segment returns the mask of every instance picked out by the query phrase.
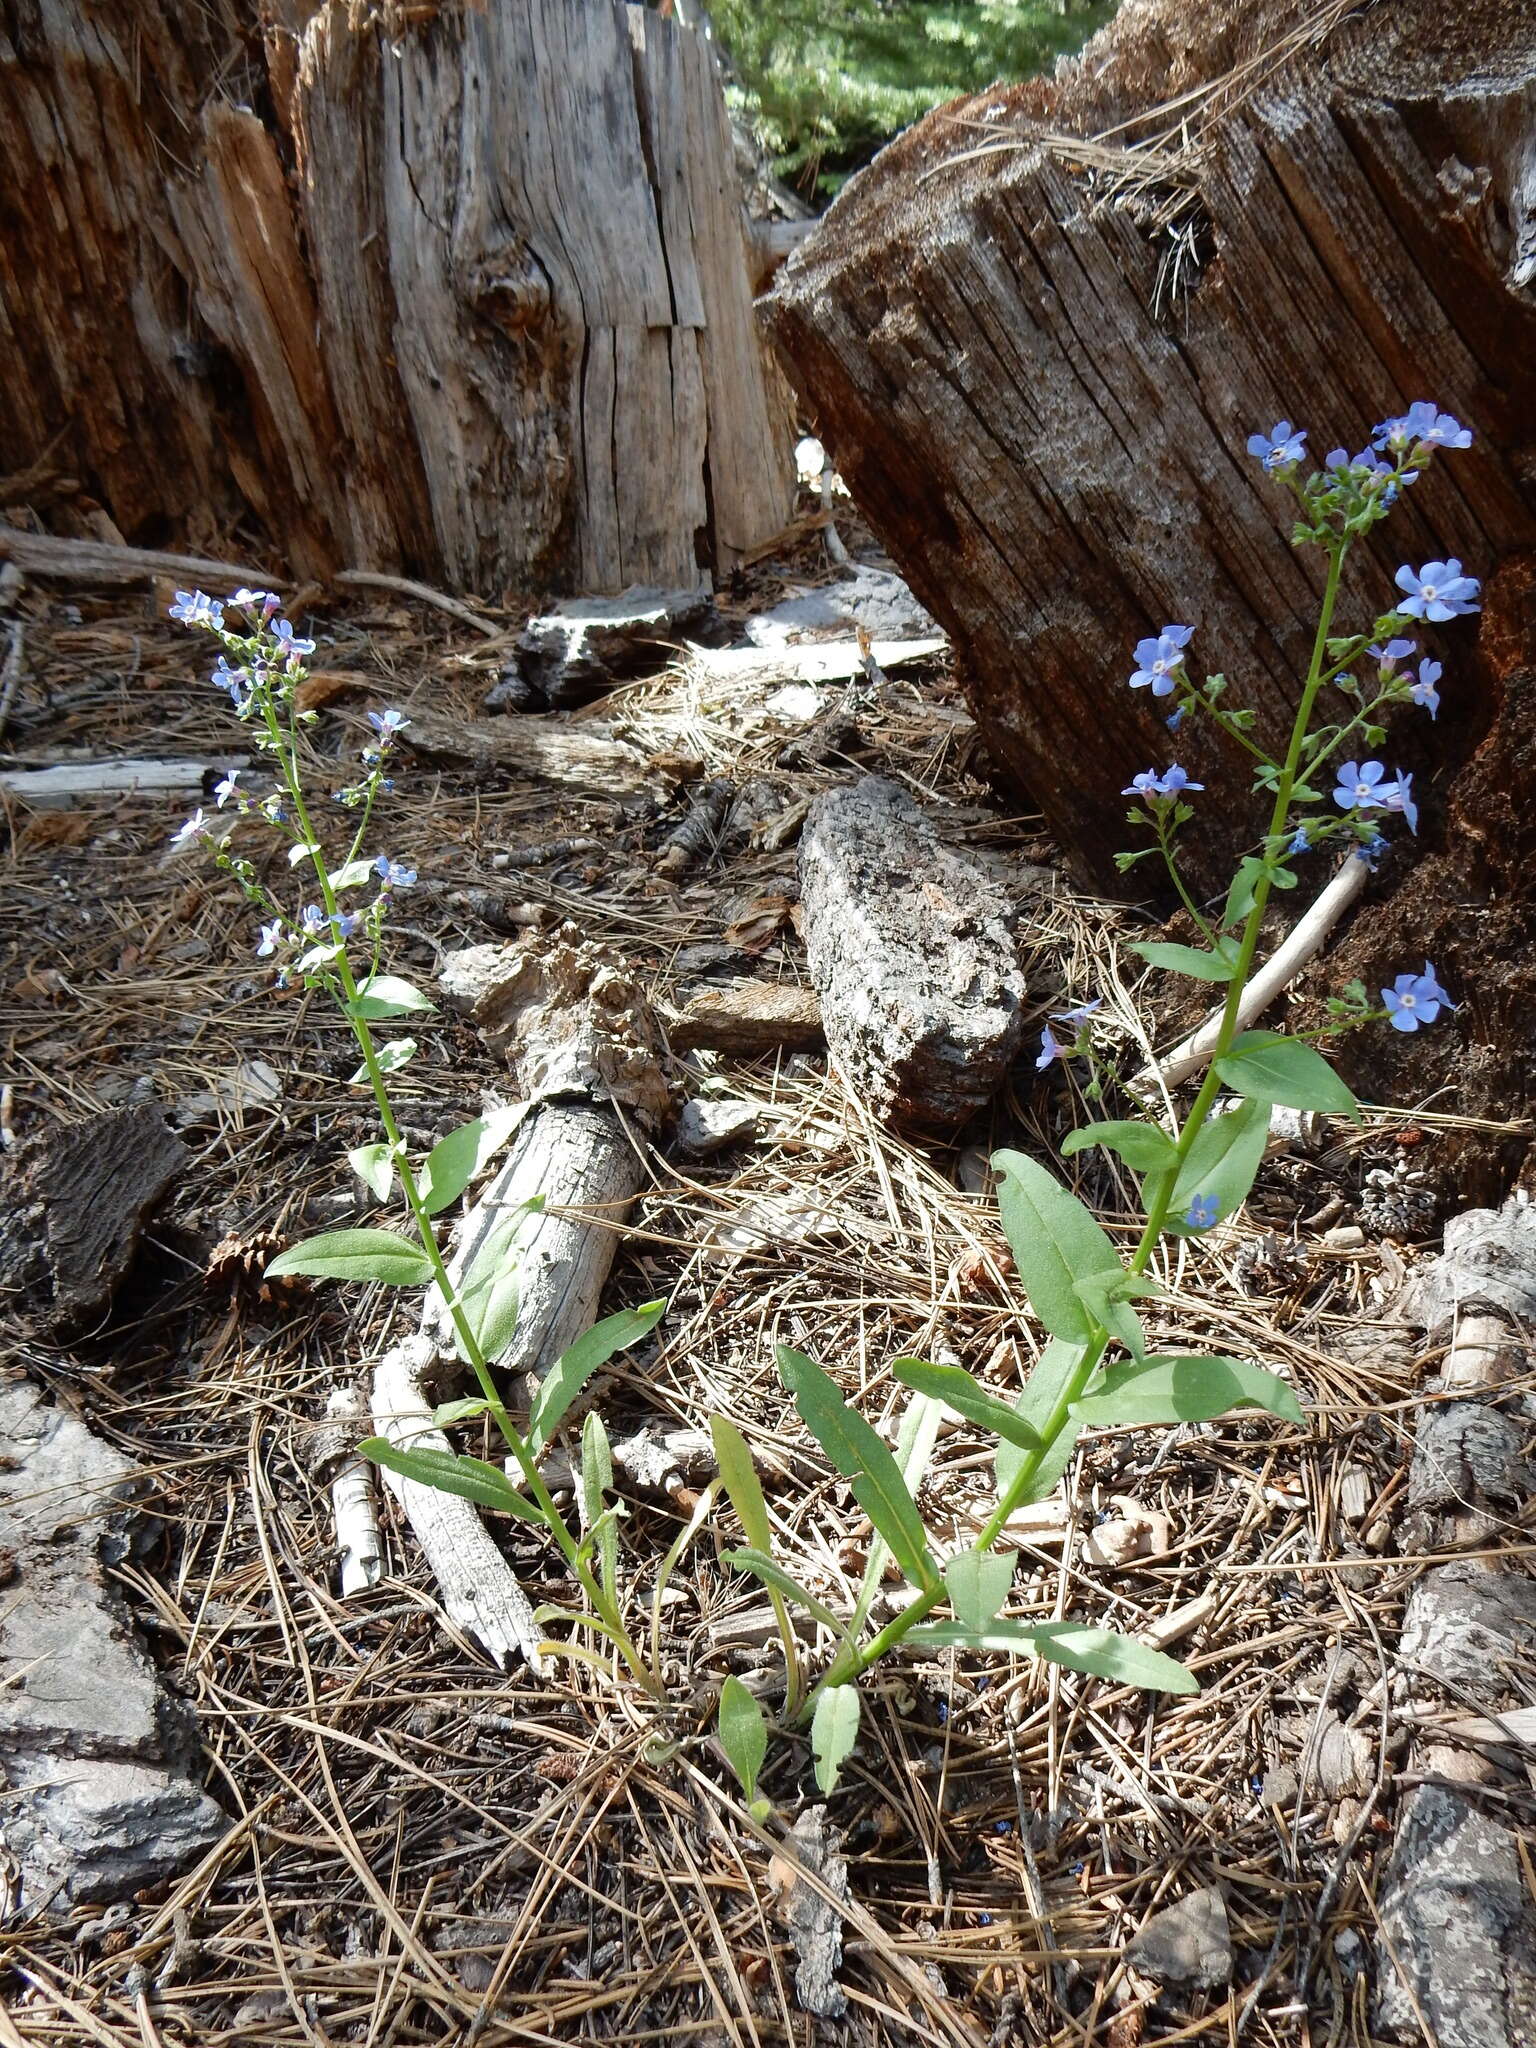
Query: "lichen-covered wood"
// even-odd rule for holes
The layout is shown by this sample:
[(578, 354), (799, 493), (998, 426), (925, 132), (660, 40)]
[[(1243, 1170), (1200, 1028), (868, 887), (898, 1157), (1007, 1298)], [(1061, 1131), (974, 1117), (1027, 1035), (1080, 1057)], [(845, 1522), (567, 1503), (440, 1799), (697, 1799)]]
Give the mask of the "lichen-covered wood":
[(799, 843), (803, 934), (829, 1047), (846, 1081), (875, 1113), (907, 1127), (949, 1129), (984, 1105), (999, 1087), (1023, 1033), (1024, 980), (1015, 942), (1000, 913), (994, 881), (980, 866), (945, 845), (927, 814), (903, 789), (881, 778), (871, 776), (815, 799)]
[(349, 566), (408, 573), (496, 598), (515, 590), (614, 593), (634, 584), (694, 585), (702, 568), (722, 573), (786, 522), (794, 488), (786, 390), (760, 345), (730, 130), (709, 46), (688, 28), (620, 0), (496, 0), (486, 7), (277, 0), (255, 11), (221, 0), (121, 0), (109, 9), (27, 4), (0, 17), (0, 176), (10, 201), (0, 264), (0, 333), (9, 361), (0, 396), (7, 471), (53, 454), (96, 501), (64, 513), (91, 532), (104, 514), (130, 542), (203, 544), (241, 524), (264, 530), (268, 555), (305, 577)]

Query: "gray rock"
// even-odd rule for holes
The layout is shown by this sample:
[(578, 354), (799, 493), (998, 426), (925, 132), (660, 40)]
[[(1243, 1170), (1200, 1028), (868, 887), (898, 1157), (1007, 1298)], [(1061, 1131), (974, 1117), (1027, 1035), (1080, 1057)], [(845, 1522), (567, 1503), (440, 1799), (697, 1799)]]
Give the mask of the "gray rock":
[(0, 1385), (0, 1543), (15, 1559), (0, 1627), (0, 1653), (12, 1680), (0, 1693), (0, 1758), (10, 1790), (0, 1812), (0, 1832), (22, 1868), (24, 1896), (35, 1907), (56, 1894), (99, 1902), (125, 1896), (172, 1874), (212, 1846), (228, 1826), (227, 1817), (194, 1781), (198, 1731), (190, 1709), (166, 1692), (101, 1567), (128, 1551), (125, 1511), (139, 1479), (134, 1465), (26, 1379)]
[(1233, 1961), (1226, 1908), (1220, 1889), (1214, 1886), (1197, 1891), (1154, 1915), (1139, 1931), (1126, 1948), (1125, 1959), (1139, 1971), (1161, 1983), (1187, 1983), (1211, 1989), (1230, 1980)]
[(694, 1098), (685, 1104), (678, 1118), (677, 1139), (683, 1150), (698, 1156), (707, 1156), (754, 1134), (758, 1119), (758, 1107), (749, 1101)]
[(1404, 1289), (1401, 1308), (1405, 1320), (1424, 1327), (1436, 1341), (1449, 1331), (1457, 1317), (1478, 1309), (1501, 1312), (1520, 1325), (1536, 1320), (1536, 1209), (1516, 1194), (1499, 1211), (1467, 1210), (1447, 1221), (1442, 1255), (1417, 1269)]
[(603, 692), (620, 676), (654, 660), (660, 665), (679, 629), (698, 626), (713, 610), (712, 593), (706, 584), (691, 590), (665, 590), (648, 586), (635, 587), (614, 598), (576, 598), (556, 604), (549, 613), (531, 619), (517, 638), (515, 661), (483, 700), (485, 710), (524, 710), (575, 705)]

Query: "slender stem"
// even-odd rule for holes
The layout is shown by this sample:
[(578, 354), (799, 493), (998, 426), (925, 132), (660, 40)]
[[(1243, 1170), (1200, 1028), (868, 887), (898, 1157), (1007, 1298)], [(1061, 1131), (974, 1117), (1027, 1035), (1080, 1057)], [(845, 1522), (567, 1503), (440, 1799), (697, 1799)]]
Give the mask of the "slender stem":
[[(1267, 872), (1254, 884), (1253, 903), (1246, 918), (1210, 1066), (1187, 1116), (1176, 1147), (1177, 1162), (1149, 1179), (1147, 1220), (1128, 1270), (1143, 1274), (1161, 1237), (1182, 1167), (1222, 1086), (1216, 1067), (1235, 1039), (1242, 996), (1252, 968), (1273, 882)], [(1016, 1508), (1025, 1500), (1037, 1472), (1097, 1369), (1109, 1341), (1109, 1333), (1095, 1323), (1078, 1362), (1040, 1431), (1040, 1444), (1025, 1455), (1019, 1469), (978, 1536), (974, 1549), (989, 1551)], [(1348, 542), (1343, 539), (1330, 548), (1328, 573), (1308, 672), (1279, 779), (1267, 838), (1275, 837), (1285, 825), (1316, 700), (1324, 680), (1324, 657)], [(850, 1645), (840, 1651), (802, 1711), (803, 1720), (823, 1689), (855, 1679), (905, 1638), (945, 1597), (944, 1588), (924, 1592), (864, 1646)]]
[(1168, 820), (1165, 814), (1155, 819), (1159, 847), (1165, 866), (1184, 907), (1212, 949), (1216, 947), (1215, 933), (1193, 899), (1178, 868), (1171, 841)]
[[(412, 1219), (461, 1349), (500, 1432), (541, 1515), (593, 1609), (609, 1627), (633, 1676), (649, 1692), (657, 1695), (657, 1683), (626, 1631), (617, 1603), (593, 1573), (544, 1482), (531, 1447), (515, 1427), (447, 1269), (404, 1144), (368, 1021), (357, 1010), (359, 991), (343, 943), (333, 965), (343, 998), (342, 1006), (363, 1056), (363, 1064)], [(305, 804), (297, 762), (297, 741), (291, 714), (285, 736), (267, 696), (262, 711), (275, 746), (297, 826), (306, 845), (328, 919), (336, 915), (336, 895)]]

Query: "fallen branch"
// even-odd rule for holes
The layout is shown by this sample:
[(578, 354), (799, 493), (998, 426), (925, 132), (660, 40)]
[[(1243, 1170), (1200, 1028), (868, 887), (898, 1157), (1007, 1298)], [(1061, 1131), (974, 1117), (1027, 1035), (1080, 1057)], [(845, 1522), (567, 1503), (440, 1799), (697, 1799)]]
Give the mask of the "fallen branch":
[(372, 571), (352, 569), (337, 571), (332, 580), (339, 588), (376, 589), (406, 597), (436, 608), (488, 638), (502, 638), (506, 628), (488, 620), (460, 600), (413, 579)]
[(31, 534), (0, 521), (0, 561), (10, 561), (26, 574), (80, 583), (122, 584), (181, 577), (202, 587), (222, 583), (290, 588), (260, 569), (206, 558), (80, 539)]
[[(1271, 958), (1255, 971), (1240, 1001), (1237, 1028), (1248, 1029), (1322, 947), (1335, 924), (1362, 892), (1369, 875), (1365, 861), (1352, 855), (1347, 858)], [(1128, 1084), (1129, 1092), (1142, 1097), (1175, 1087), (1207, 1065), (1218, 1039), (1223, 1012), (1219, 1007), (1165, 1059), (1144, 1067)]]
[[(369, 1467), (343, 1442), (331, 1465), (330, 1486), (341, 1594), (345, 1599), (378, 1583), (384, 1571), (384, 1553), (376, 1514)], [(367, 1419), (367, 1408), (355, 1386), (337, 1387), (327, 1402), (327, 1420), (333, 1429), (354, 1433)]]
[(170, 795), (192, 798), (204, 793), (207, 776), (249, 766), (249, 757), (241, 756), (214, 762), (197, 759), (175, 760), (116, 759), (59, 763), (48, 767), (0, 770), (0, 800), (10, 799), (36, 810), (61, 810), (99, 800)]

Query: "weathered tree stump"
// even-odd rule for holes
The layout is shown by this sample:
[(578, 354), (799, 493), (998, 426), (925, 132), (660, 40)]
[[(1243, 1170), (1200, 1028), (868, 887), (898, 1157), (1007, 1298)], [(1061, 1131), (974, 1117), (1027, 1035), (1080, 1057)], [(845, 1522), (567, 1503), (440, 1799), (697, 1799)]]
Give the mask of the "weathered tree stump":
[(778, 531), (789, 515), (793, 479), (785, 393), (758, 339), (730, 129), (709, 48), (689, 29), (621, 1), (499, 0), (478, 7), (279, 0), (252, 11), (228, 0), (124, 0), (108, 9), (23, 6), (0, 21), (0, 176), (10, 201), (0, 264), (0, 325), (9, 353), (0, 416), (10, 471), (53, 451), (130, 540), (203, 539), (253, 519), (299, 575), (398, 569), (461, 589), (615, 592), (636, 584), (690, 586)]
[[(982, 735), (1005, 774), (1027, 790), (1097, 884), (1126, 894), (1111, 857), (1125, 839), (1123, 788), (1135, 771), (1170, 758), (1163, 705), (1125, 687), (1134, 642), (1172, 620), (1194, 624), (1200, 665), (1227, 673), (1273, 743), (1288, 729), (1315, 624), (1322, 558), (1289, 547), (1290, 501), (1243, 451), (1247, 433), (1286, 415), (1311, 427), (1313, 452), (1360, 447), (1375, 422), (1430, 394), (1477, 429), (1478, 447), (1429, 476), (1351, 569), (1341, 614), (1376, 615), (1398, 562), (1457, 555), (1479, 576), (1536, 539), (1528, 428), (1536, 402), (1536, 238), (1525, 163), (1535, 140), (1536, 19), (1491, 0), (1459, 10), (1453, 37), (1435, 0), (1393, 0), (1359, 13), (1283, 0), (1237, 0), (1206, 10), (1183, 0), (1133, 0), (1060, 76), (938, 109), (853, 180), (765, 300), (771, 328), (845, 480), (914, 588), (953, 638)], [(1206, 872), (1253, 835), (1247, 762), (1196, 729), (1178, 748), (1208, 784)], [(1459, 644), (1446, 658), (1455, 680), (1439, 728), (1419, 751), (1440, 789), (1486, 724), (1498, 694)]]
[(1024, 980), (1015, 943), (998, 910), (995, 885), (983, 869), (944, 846), (927, 814), (898, 785), (873, 776), (815, 799), (799, 847), (806, 958), (820, 999), (828, 1044), (845, 1078), (875, 1113), (903, 1125), (944, 1131), (985, 1105), (1001, 1083), (1023, 1033)]

